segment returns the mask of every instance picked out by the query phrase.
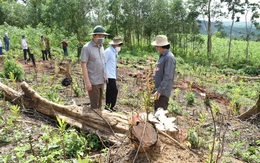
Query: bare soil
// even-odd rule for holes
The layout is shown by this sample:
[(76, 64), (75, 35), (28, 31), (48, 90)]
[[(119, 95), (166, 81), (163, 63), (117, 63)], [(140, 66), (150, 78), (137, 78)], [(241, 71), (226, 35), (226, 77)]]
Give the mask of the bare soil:
[[(101, 158), (102, 162), (122, 162), (126, 163), (130, 162), (141, 163), (151, 162), (162, 163), (195, 163), (206, 162), (209, 156), (209, 150), (208, 146), (213, 144), (213, 135), (206, 134), (206, 131), (213, 130), (213, 119), (212, 121), (210, 110), (205, 108), (203, 92), (211, 95), (210, 100), (218, 105), (221, 109), (220, 115), (223, 119), (221, 124), (217, 124), (218, 130), (224, 124), (228, 126), (224, 135), (224, 130), (219, 134), (223, 134), (222, 141), (225, 142), (223, 147), (224, 151), (220, 162), (243, 162), (240, 158), (236, 159), (234, 154), (230, 153), (235, 149), (228, 144), (242, 140), (246, 142), (248, 146), (255, 144), (256, 140), (260, 140), (259, 126), (248, 122), (240, 121), (234, 116), (230, 112), (228, 108), (228, 99), (221, 95), (216, 94), (194, 82), (190, 88), (190, 83), (195, 80), (191, 77), (182, 77), (176, 76), (174, 85), (174, 89), (181, 89), (177, 98), (172, 90), (172, 99), (178, 102), (183, 109), (183, 115), (170, 114), (169, 116), (173, 116), (177, 118), (176, 124), (180, 127), (180, 135), (187, 135), (189, 129), (200, 128), (199, 138), (203, 136), (204, 140), (199, 147), (191, 147), (188, 141), (179, 141), (188, 148), (184, 150), (167, 138), (159, 134), (159, 138), (157, 144), (151, 149), (145, 152), (141, 152), (136, 149), (126, 135), (126, 139), (119, 144), (111, 146), (107, 156)], [(145, 72), (144, 65), (132, 62), (119, 61), (118, 76), (117, 82), (119, 91), (118, 99), (116, 107), (120, 113), (131, 116), (132, 112), (139, 110), (138, 106), (141, 102), (141, 98), (137, 96), (138, 84), (135, 77), (137, 71)], [(29, 85), (42, 84), (49, 85), (60, 82), (65, 76), (65, 74), (55, 72), (54, 61), (37, 62), (37, 68), (35, 69), (31, 62), (25, 64), (23, 60), (18, 60), (19, 64), (24, 68), (25, 75), (28, 80)], [(54, 120), (32, 110), (22, 108), (21, 119), (17, 120), (24, 129), (28, 130), (32, 124), (40, 127), (43, 123), (55, 127), (56, 125)], [(72, 103), (72, 99), (76, 101), (78, 105), (89, 104), (88, 96), (86, 92), (82, 97), (76, 97), (71, 87), (63, 87), (63, 91), (60, 92), (60, 98), (67, 103)], [(71, 76), (78, 84), (81, 89), (84, 90), (83, 80), (81, 74), (80, 63), (72, 64)], [(16, 143), (0, 143), (0, 154), (5, 154), (12, 153)], [(191, 106), (187, 106), (187, 100), (185, 100), (185, 94), (190, 91), (195, 92), (195, 104)], [(201, 113), (206, 114), (206, 120), (202, 126), (199, 122), (199, 117)], [(47, 83), (42, 83), (42, 75), (53, 76), (53, 80), (47, 80)], [(10, 104), (1, 100), (0, 107), (5, 108)], [(35, 127), (34, 132), (35, 139), (41, 134)], [(241, 133), (240, 138), (234, 139), (233, 132)], [(10, 114), (10, 111), (5, 110), (3, 114)], [(0, 64), (0, 70), (4, 69)], [(100, 152), (96, 151), (92, 155)]]

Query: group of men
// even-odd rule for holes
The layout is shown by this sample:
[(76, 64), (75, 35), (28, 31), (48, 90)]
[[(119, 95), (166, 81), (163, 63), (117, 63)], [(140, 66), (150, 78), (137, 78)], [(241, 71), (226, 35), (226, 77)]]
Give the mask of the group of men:
[[(39, 45), (42, 53), (42, 57), (43, 61), (53, 58), (51, 56), (51, 43), (49, 39), (50, 38), (46, 38), (43, 36), (41, 36), (41, 38), (39, 42)], [(21, 42), (21, 46), (23, 51), (25, 63), (27, 63), (27, 61), (32, 60), (34, 66), (36, 67), (34, 56), (30, 51), (29, 45), (26, 39), (26, 36), (24, 35), (23, 34)], [(27, 59), (27, 55), (28, 53), (28, 57)]]
[(51, 43), (49, 38), (45, 37), (42, 35), (39, 43), (41, 49), (42, 55), (42, 57), (43, 61), (48, 60), (48, 56), (50, 60), (52, 58), (51, 55), (50, 48), (51, 50)]
[[(116, 82), (117, 76), (117, 60), (118, 52), (120, 51), (123, 44), (122, 40), (120, 36), (116, 36), (109, 42), (110, 46), (105, 51), (103, 45), (105, 38), (105, 36), (109, 35), (101, 25), (96, 26), (91, 34), (92, 36), (92, 40), (84, 45), (81, 52), (81, 66), (85, 84), (85, 88), (89, 95), (90, 103), (92, 109), (101, 109), (102, 105), (102, 96), (104, 89), (104, 85), (107, 84), (106, 95), (106, 102), (105, 109), (112, 111), (117, 111), (115, 105), (117, 100), (118, 90)], [(157, 51), (160, 55), (154, 70), (155, 74), (154, 75), (155, 90), (153, 94), (155, 98), (154, 105), (154, 111), (157, 111), (158, 108), (162, 108), (165, 110), (167, 110), (169, 99), (174, 81), (174, 77), (176, 65), (175, 57), (170, 50), (170, 44), (166, 35), (157, 35), (155, 41), (152, 42), (151, 45), (155, 46)], [(84, 112), (83, 111), (83, 115), (88, 113)]]

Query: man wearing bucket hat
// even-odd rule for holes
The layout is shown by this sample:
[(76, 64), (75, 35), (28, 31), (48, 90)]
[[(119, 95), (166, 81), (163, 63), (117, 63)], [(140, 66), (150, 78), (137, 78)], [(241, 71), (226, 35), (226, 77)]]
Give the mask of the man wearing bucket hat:
[(102, 96), (104, 88), (104, 85), (107, 79), (106, 75), (105, 64), (105, 60), (103, 44), (105, 37), (105, 35), (110, 35), (106, 33), (105, 34), (105, 29), (101, 26), (99, 25), (94, 28), (93, 33), (91, 33), (92, 37), (92, 40), (84, 45), (81, 52), (81, 66), (83, 74), (85, 84), (85, 88), (88, 92), (88, 93), (90, 100), (91, 108), (94, 109), (101, 109), (102, 103)]
[(105, 52), (105, 61), (106, 71), (108, 79), (106, 90), (106, 104), (105, 109), (112, 111), (116, 111), (116, 109), (114, 107), (116, 103), (117, 99), (118, 91), (116, 82), (117, 74), (117, 57), (118, 53), (121, 49), (121, 47), (123, 44), (122, 40), (120, 36), (115, 36), (109, 43), (111, 46), (106, 49)]
[(161, 107), (165, 110), (167, 110), (169, 99), (173, 85), (176, 65), (176, 61), (174, 56), (170, 50), (170, 44), (168, 41), (167, 36), (163, 35), (157, 35), (155, 41), (152, 42), (151, 45), (156, 46), (156, 50), (160, 55), (158, 60), (154, 71), (155, 73), (154, 79), (155, 85), (155, 91), (154, 95), (155, 99), (154, 104), (154, 110), (157, 111), (157, 109)]

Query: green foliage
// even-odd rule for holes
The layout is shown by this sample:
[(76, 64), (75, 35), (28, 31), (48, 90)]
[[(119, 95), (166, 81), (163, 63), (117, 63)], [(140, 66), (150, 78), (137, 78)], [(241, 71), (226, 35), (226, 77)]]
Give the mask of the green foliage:
[(86, 138), (82, 136), (77, 134), (75, 130), (76, 129), (70, 129), (64, 134), (64, 138), (66, 146), (66, 154), (70, 157), (76, 157), (78, 155), (83, 156), (85, 151), (89, 150), (92, 148), (87, 146), (90, 144), (88, 144), (89, 142)]
[(22, 67), (18, 65), (16, 61), (12, 58), (10, 57), (6, 57), (4, 61), (4, 71), (5, 77), (9, 78), (16, 81), (21, 81), (23, 80), (23, 76), (24, 72)]
[(246, 142), (241, 141), (243, 142), (239, 141), (229, 144), (232, 148), (233, 146), (233, 151), (230, 153), (237, 157), (241, 157), (243, 152), (242, 150), (243, 146), (245, 143)]
[(80, 156), (79, 154), (78, 157), (78, 161), (77, 159), (78, 163), (93, 163), (96, 161), (92, 161), (87, 155), (83, 160)]
[(154, 83), (152, 77), (154, 65), (155, 63), (153, 58), (152, 57), (148, 57), (150, 58), (147, 58), (147, 64), (148, 72), (144, 74), (140, 72), (137, 72), (137, 76), (136, 81), (137, 79), (136, 83), (139, 85), (139, 89), (138, 91), (139, 95), (142, 100), (141, 108), (144, 108), (147, 114), (151, 112), (152, 112), (153, 108), (154, 99), (155, 100), (158, 98), (153, 95), (154, 91)]
[(195, 96), (193, 92), (188, 92), (185, 94), (185, 98), (187, 102), (187, 105), (192, 106), (194, 104), (195, 100)]
[(199, 143), (199, 137), (196, 131), (192, 129), (191, 129), (189, 130), (188, 131), (187, 140), (192, 144), (190, 145), (194, 148), (197, 148)]
[(176, 101), (170, 100), (169, 102), (168, 109), (169, 113), (173, 113), (177, 115), (182, 115), (183, 114), (183, 110), (179, 103)]
[(16, 105), (13, 105), (11, 108), (11, 109), (13, 116), (18, 117), (20, 114), (20, 106)]
[(100, 140), (98, 136), (96, 134), (90, 133), (87, 135), (87, 139), (89, 140), (88, 146), (92, 149), (99, 149), (103, 146), (100, 145), (102, 145)]
[(80, 97), (82, 95), (82, 91), (78, 85), (78, 83), (76, 82), (71, 82), (74, 84), (72, 86), (73, 90), (77, 97)]
[(200, 113), (199, 116), (199, 123), (201, 127), (205, 122), (206, 118), (206, 114), (202, 113)]

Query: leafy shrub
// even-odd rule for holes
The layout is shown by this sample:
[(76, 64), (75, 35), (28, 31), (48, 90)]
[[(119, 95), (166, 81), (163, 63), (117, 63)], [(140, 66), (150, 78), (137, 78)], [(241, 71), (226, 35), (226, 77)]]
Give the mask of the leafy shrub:
[(183, 111), (182, 107), (178, 104), (178, 102), (171, 100), (169, 102), (168, 111), (171, 113), (175, 113), (177, 115), (182, 115)]
[(260, 65), (259, 67), (251, 66), (246, 66), (243, 70), (246, 74), (256, 76), (260, 75)]
[(199, 138), (197, 132), (194, 130), (190, 129), (189, 131), (188, 129), (188, 134), (187, 139), (191, 144), (192, 148), (194, 148), (198, 147), (199, 142)]
[(5, 57), (4, 64), (4, 74), (6, 78), (10, 78), (11, 76), (9, 75), (13, 75), (13, 78), (17, 81), (21, 81), (23, 80), (23, 76), (24, 72), (23, 68), (17, 64), (17, 63), (13, 58), (9, 57), (7, 57), (6, 59)]
[(86, 150), (90, 150), (90, 148), (86, 148), (87, 144), (88, 141), (84, 137), (80, 135), (73, 129), (74, 130), (69, 131), (64, 134), (66, 146), (66, 154), (71, 157), (76, 157), (77, 155), (78, 154), (83, 155)]
[(189, 92), (185, 95), (185, 99), (187, 100), (187, 105), (191, 105), (190, 106), (194, 104), (195, 100), (194, 101), (195, 96), (193, 92)]

